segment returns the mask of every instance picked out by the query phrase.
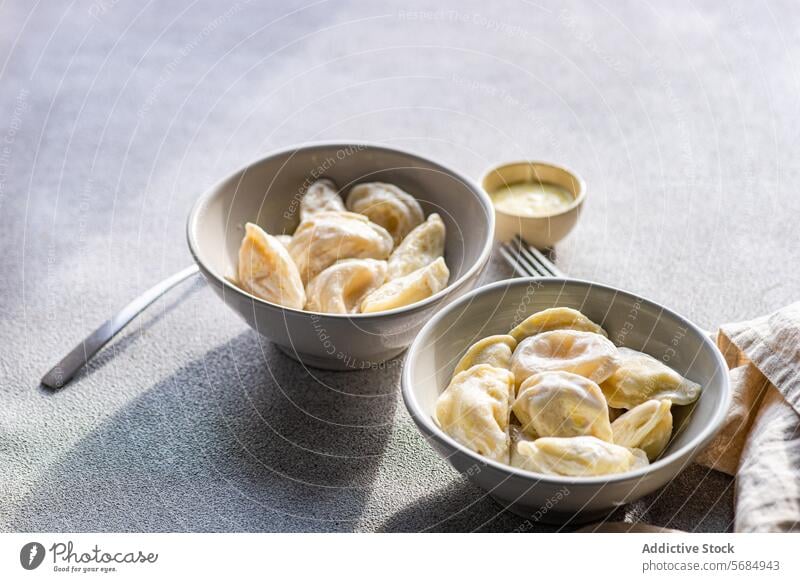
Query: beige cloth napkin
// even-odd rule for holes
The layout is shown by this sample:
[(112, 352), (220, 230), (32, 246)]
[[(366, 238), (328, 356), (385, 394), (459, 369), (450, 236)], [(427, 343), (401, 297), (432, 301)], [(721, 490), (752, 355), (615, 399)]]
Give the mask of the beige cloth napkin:
[[(749, 321), (723, 325), (716, 335), (716, 340), (729, 368), (733, 400), (723, 427), (715, 438), (700, 454), (696, 460), (701, 464), (734, 476), (736, 481), (734, 531), (739, 532), (800, 532), (800, 301), (769, 315)], [(594, 526), (588, 526), (581, 531), (627, 532), (631, 531), (662, 532), (676, 531), (639, 524), (604, 523)]]
[(697, 459), (699, 463), (735, 476), (736, 482), (734, 530), (738, 532), (773, 532), (800, 531), (800, 301), (769, 315), (745, 322), (723, 325), (717, 335), (717, 343), (730, 369), (733, 402), (723, 427), (718, 435)]

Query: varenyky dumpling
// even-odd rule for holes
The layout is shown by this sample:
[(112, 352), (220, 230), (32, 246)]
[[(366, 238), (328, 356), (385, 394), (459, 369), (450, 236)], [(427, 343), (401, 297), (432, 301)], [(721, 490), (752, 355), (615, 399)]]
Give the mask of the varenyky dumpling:
[(633, 408), (615, 420), (611, 426), (613, 433), (613, 442), (622, 446), (641, 449), (646, 453), (650, 461), (655, 460), (664, 450), (669, 442), (672, 433), (673, 421), (671, 411), (671, 402), (667, 400), (650, 400)]
[(434, 419), (444, 431), (458, 442), (474, 451), (491, 459), (505, 463), (509, 462), (509, 429), (510, 406), (514, 388), (513, 376), (509, 371), (484, 364), (473, 367), (454, 376), (447, 388), (439, 397), (436, 404)]
[(388, 262), (388, 278), (392, 279), (404, 276), (429, 264), (443, 255), (445, 243), (445, 226), (438, 213), (432, 213), (427, 220), (409, 232), (392, 253)]
[(334, 182), (328, 178), (324, 178), (316, 181), (310, 185), (300, 201), (300, 218), (301, 222), (308, 219), (314, 214), (325, 211), (346, 211), (344, 202), (337, 192), (337, 188)]
[(607, 337), (605, 330), (593, 322), (582, 313), (572, 308), (560, 307), (551, 308), (532, 314), (508, 333), (519, 342), (526, 338), (543, 332), (561, 329), (566, 329), (596, 333)]
[(618, 349), (620, 361), (620, 365), (610, 377), (600, 384), (610, 407), (630, 409), (646, 401), (667, 399), (678, 405), (687, 405), (697, 400), (701, 391), (700, 385), (685, 378), (658, 360), (644, 353), (622, 347)]
[(353, 212), (365, 215), (373, 222), (383, 227), (392, 235), (395, 245), (399, 244), (407, 234), (424, 221), (424, 214), (419, 204), (415, 198), (400, 188), (392, 184), (377, 182), (359, 184), (353, 187), (348, 195), (346, 202), (347, 209)]
[(301, 222), (293, 235), (288, 247), (289, 252), (297, 267), (304, 284), (338, 260), (349, 258), (360, 258), (387, 259), (393, 247), (393, 241), (388, 232), (380, 226), (371, 222), (364, 216), (356, 213), (323, 211), (315, 213), (307, 220)]
[(442, 257), (432, 263), (403, 277), (389, 281), (368, 295), (361, 304), (361, 312), (366, 313), (389, 310), (418, 302), (437, 293), (446, 287), (449, 279), (449, 271)]
[(256, 224), (247, 223), (245, 227), (246, 233), (239, 250), (238, 265), (238, 284), (248, 293), (270, 302), (301, 310), (307, 300), (299, 272), (287, 249), (282, 245), (278, 239), (268, 234)]
[(505, 369), (510, 369), (511, 360), (513, 351), (516, 346), (516, 342), (513, 337), (506, 335), (497, 335), (484, 338), (470, 346), (467, 351), (458, 362), (454, 371), (454, 375), (475, 365), (486, 364)]
[(610, 376), (619, 367), (619, 359), (616, 346), (606, 338), (599, 334), (591, 332), (568, 330), (553, 330), (529, 337), (520, 342), (514, 352), (512, 360), (512, 369), (518, 385), (534, 374), (549, 371), (568, 371), (588, 378), (596, 383), (600, 383)]
[(512, 424), (509, 427), (510, 449), (510, 465), (518, 467), (522, 464), (522, 459), (517, 450), (517, 445), (522, 442), (532, 442), (538, 438), (538, 435), (531, 436), (531, 435), (525, 433), (520, 426)]
[(306, 289), (307, 301), (305, 308), (309, 311), (344, 314), (359, 312), (361, 303), (365, 296), (382, 285), (386, 277), (387, 267), (386, 261), (371, 259), (344, 259), (335, 263), (321, 272), (309, 282)]
[(642, 450), (630, 449), (604, 441), (592, 436), (579, 436), (570, 438), (550, 437), (543, 437), (531, 442), (520, 442), (514, 457), (520, 468), (539, 473), (575, 477), (599, 476), (626, 472), (648, 465), (648, 458)]
[(612, 442), (612, 431), (605, 399), (597, 384), (586, 378), (568, 372), (556, 371), (537, 374), (526, 379), (519, 388), (517, 396), (512, 406), (512, 410), (526, 432), (543, 437), (571, 437), (587, 435), (596, 437), (605, 441)]

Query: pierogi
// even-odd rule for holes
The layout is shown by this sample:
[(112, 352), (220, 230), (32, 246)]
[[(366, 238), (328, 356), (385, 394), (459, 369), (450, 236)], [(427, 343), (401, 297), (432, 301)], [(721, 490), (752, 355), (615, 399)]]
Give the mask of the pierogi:
[(470, 346), (467, 351), (458, 362), (453, 373), (454, 375), (475, 365), (486, 364), (505, 369), (510, 369), (512, 354), (516, 344), (514, 338), (508, 335), (497, 335), (484, 338)]
[(239, 250), (238, 265), (238, 285), (250, 294), (270, 302), (296, 309), (302, 309), (307, 300), (299, 272), (288, 251), (278, 239), (268, 234), (256, 224), (247, 223), (245, 227), (246, 234)]
[(660, 361), (647, 354), (623, 347), (618, 349), (620, 364), (611, 376), (600, 384), (610, 406), (617, 408), (631, 409), (649, 400), (668, 400), (677, 405), (687, 405), (697, 400), (701, 391), (701, 385), (685, 378)]
[(601, 391), (597, 384), (586, 378), (568, 372), (556, 371), (537, 374), (526, 379), (519, 388), (517, 396), (512, 406), (514, 414), (521, 424), (524, 431), (542, 437), (571, 437), (587, 435), (596, 437), (604, 441), (613, 442), (607, 404)]
[(349, 258), (369, 258), (381, 260), (389, 258), (394, 243), (388, 232), (380, 226), (371, 222), (363, 215), (347, 212), (322, 211), (315, 213), (308, 219), (300, 223), (288, 246), (290, 254), (298, 268), (303, 284), (307, 283), (336, 261)]
[(388, 310), (416, 303), (437, 293), (446, 287), (449, 279), (449, 271), (442, 257), (432, 263), (405, 276), (389, 281), (365, 297), (361, 305), (361, 313), (369, 313)]
[(237, 277), (231, 279), (244, 290), (262, 299), (293, 308), (322, 313), (343, 314), (373, 313), (413, 304), (441, 291), (449, 283), (450, 273), (444, 258), (445, 227), (439, 215), (434, 212), (426, 219), (419, 202), (397, 186), (379, 182), (356, 185), (352, 188), (345, 203), (333, 181), (322, 177), (309, 185), (299, 203), (300, 223), (292, 234), (270, 235), (255, 225), (248, 225), (239, 250)]
[(387, 267), (386, 261), (371, 259), (344, 259), (335, 263), (324, 270), (309, 282), (306, 291), (307, 297), (306, 310), (327, 313), (336, 313), (340, 314), (357, 313), (365, 296), (382, 285), (386, 277)]
[(664, 450), (669, 442), (672, 433), (673, 425), (671, 410), (672, 403), (668, 400), (650, 400), (633, 408), (615, 420), (611, 426), (613, 433), (613, 442), (626, 447), (642, 449), (651, 461), (655, 460)]
[(510, 449), (509, 465), (520, 468), (523, 461), (522, 458), (517, 451), (517, 445), (522, 442), (533, 443), (538, 437), (538, 435), (532, 435), (523, 431), (519, 425), (509, 425)]
[[(672, 406), (689, 404), (699, 397), (700, 387), (646, 354), (615, 346), (602, 328), (574, 309), (552, 308), (533, 314), (507, 334), (488, 336), (470, 345), (456, 365), (450, 385), (437, 402), (437, 416), (441, 402), (449, 411), (470, 408), (470, 400), (458, 404), (458, 398), (467, 397), (474, 401), (477, 381), (466, 383), (469, 378), (495, 377), (510, 370), (510, 380), (516, 388), (511, 390), (508, 430), (508, 463), (515, 467), (540, 473), (573, 477), (601, 476), (627, 472), (647, 465), (663, 454), (669, 444), (673, 429)], [(495, 461), (504, 456), (500, 425), (483, 422), (494, 428), (492, 445), (471, 446), (472, 450), (492, 448)], [(476, 442), (467, 438), (462, 427), (460, 432), (444, 430), (460, 442)]]
[(608, 378), (619, 367), (619, 359), (616, 346), (604, 336), (593, 332), (569, 330), (552, 330), (528, 337), (520, 342), (514, 352), (512, 359), (512, 370), (518, 385), (534, 374), (550, 371), (565, 371), (574, 373), (599, 383)]
[(548, 331), (564, 329), (597, 333), (607, 337), (605, 330), (580, 312), (572, 308), (559, 307), (548, 309), (532, 314), (508, 333), (519, 342), (528, 337)]
[(312, 183), (307, 189), (300, 202), (300, 216), (301, 222), (307, 220), (313, 215), (319, 212), (330, 211), (342, 212), (346, 210), (344, 202), (338, 193), (335, 183), (329, 179), (323, 178)]
[(488, 365), (481, 364), (455, 375), (444, 392), (439, 397), (436, 404), (434, 419), (444, 432), (463, 445), (488, 458), (505, 463), (509, 462), (509, 429), (510, 408), (514, 387), (513, 377), (510, 371)]
[(393, 279), (404, 276), (428, 265), (443, 255), (445, 243), (445, 226), (438, 214), (432, 213), (427, 220), (412, 230), (393, 251), (388, 261), (388, 278)]
[(347, 197), (346, 204), (347, 210), (364, 215), (371, 221), (385, 228), (393, 237), (395, 245), (399, 244), (409, 232), (423, 222), (425, 218), (421, 207), (415, 198), (400, 188), (392, 184), (377, 182), (359, 184), (353, 187)]
[(573, 438), (543, 437), (531, 442), (520, 442), (517, 446), (515, 460), (520, 468), (539, 473), (571, 477), (581, 477), (600, 476), (627, 472), (648, 465), (648, 458), (642, 450), (630, 449), (589, 436), (578, 436)]

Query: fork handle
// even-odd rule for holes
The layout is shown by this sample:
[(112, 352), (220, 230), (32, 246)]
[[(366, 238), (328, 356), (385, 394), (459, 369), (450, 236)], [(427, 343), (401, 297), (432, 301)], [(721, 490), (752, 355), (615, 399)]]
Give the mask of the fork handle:
[(73, 349), (51, 369), (44, 376), (40, 382), (45, 386), (55, 390), (63, 387), (85, 366), (92, 357), (141, 312), (167, 291), (199, 272), (197, 265), (192, 265), (158, 283), (127, 304), (119, 311), (101, 325)]

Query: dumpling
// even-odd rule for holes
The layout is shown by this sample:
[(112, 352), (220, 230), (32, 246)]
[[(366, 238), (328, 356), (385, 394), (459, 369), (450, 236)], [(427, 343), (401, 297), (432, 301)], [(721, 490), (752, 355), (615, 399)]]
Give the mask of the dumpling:
[(290, 243), (292, 238), (291, 235), (282, 234), (280, 235), (275, 235), (275, 237), (283, 246), (288, 248), (289, 243)]
[(383, 311), (415, 303), (433, 295), (444, 289), (447, 285), (449, 277), (449, 271), (442, 257), (431, 264), (403, 277), (389, 281), (368, 295), (361, 304), (361, 312), (367, 313)]
[(613, 442), (606, 400), (597, 384), (586, 378), (567, 372), (557, 371), (540, 373), (530, 377), (520, 386), (518, 394), (512, 406), (512, 410), (526, 432), (543, 437), (571, 437), (587, 435), (596, 437), (604, 441)]
[(607, 337), (605, 330), (590, 320), (583, 313), (571, 308), (560, 307), (548, 309), (532, 314), (508, 333), (519, 342), (526, 338), (543, 332), (560, 329), (568, 329), (596, 333)]
[(580, 436), (570, 438), (548, 437), (539, 438), (533, 442), (522, 442), (518, 444), (515, 458), (520, 468), (540, 473), (573, 477), (583, 477), (607, 475), (627, 472), (648, 465), (647, 455), (639, 449), (630, 449), (604, 441), (592, 436)]
[(337, 262), (324, 270), (310, 281), (306, 289), (307, 299), (306, 310), (327, 313), (345, 314), (358, 312), (362, 301), (365, 296), (382, 285), (386, 277), (387, 267), (386, 261), (371, 259), (346, 259)]
[(701, 391), (700, 385), (685, 378), (658, 360), (644, 353), (622, 347), (618, 349), (621, 364), (610, 377), (601, 383), (601, 387), (610, 406), (617, 408), (631, 409), (640, 404), (649, 400), (670, 400), (677, 405), (687, 405), (698, 399)]
[(255, 224), (247, 223), (245, 227), (246, 233), (239, 250), (238, 263), (238, 285), (252, 295), (273, 303), (301, 310), (307, 300), (299, 272), (288, 251), (279, 241)]
[(533, 442), (539, 436), (531, 436), (525, 433), (520, 426), (514, 425), (513, 424), (509, 426), (510, 447), (510, 465), (517, 467), (520, 467), (523, 461), (521, 456), (517, 451), (517, 445), (522, 442)]
[(301, 222), (307, 220), (314, 214), (325, 211), (346, 211), (344, 202), (337, 192), (337, 188), (334, 182), (328, 178), (323, 178), (316, 181), (309, 186), (302, 198), (300, 202), (300, 216)]
[(427, 265), (443, 255), (445, 242), (445, 226), (438, 214), (432, 213), (427, 220), (412, 230), (395, 249), (390, 256), (388, 264), (389, 268), (388, 277), (392, 279), (406, 275)]
[(613, 433), (613, 442), (622, 446), (641, 449), (646, 453), (650, 461), (655, 460), (665, 449), (670, 439), (672, 433), (673, 421), (671, 411), (671, 402), (667, 400), (650, 400), (635, 407), (615, 420), (611, 426)]
[(474, 451), (491, 459), (505, 463), (509, 462), (509, 429), (510, 406), (514, 388), (513, 376), (509, 371), (483, 364), (473, 367), (454, 376), (447, 388), (439, 397), (436, 404), (434, 419), (445, 432), (460, 443)]
[(513, 351), (516, 346), (516, 341), (511, 336), (505, 335), (496, 335), (484, 338), (473, 344), (469, 348), (459, 361), (454, 371), (454, 375), (475, 365), (484, 364), (488, 364), (499, 368), (510, 369), (511, 359)]
[(520, 342), (514, 352), (512, 360), (512, 371), (515, 375), (518, 385), (534, 374), (549, 371), (565, 371), (574, 373), (599, 383), (611, 376), (620, 364), (616, 346), (600, 334), (590, 332), (569, 330), (553, 330), (529, 337)]
[(372, 223), (363, 215), (347, 212), (336, 212), (325, 211), (315, 213), (307, 220), (301, 223), (293, 235), (288, 247), (291, 256), (297, 266), (304, 284), (338, 260), (349, 258), (362, 258), (387, 259), (393, 247), (393, 241), (388, 232), (380, 226)]
[(392, 235), (395, 245), (399, 244), (409, 232), (424, 221), (424, 215), (422, 209), (414, 197), (393, 184), (377, 182), (359, 184), (353, 187), (348, 195), (346, 203), (347, 210), (364, 215), (373, 222), (383, 227)]

